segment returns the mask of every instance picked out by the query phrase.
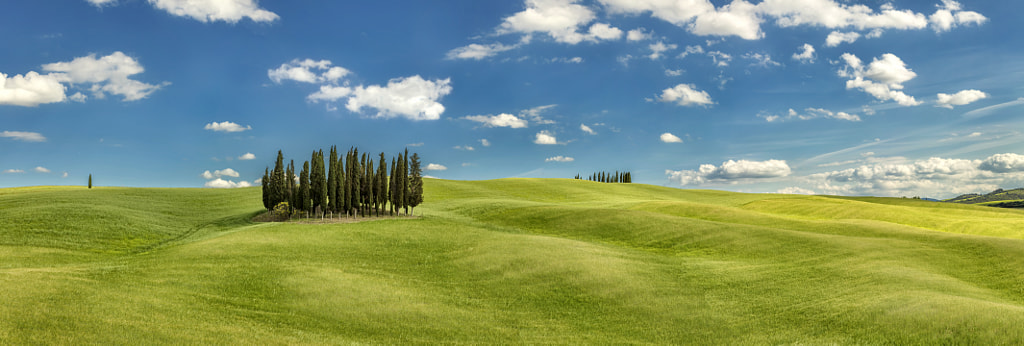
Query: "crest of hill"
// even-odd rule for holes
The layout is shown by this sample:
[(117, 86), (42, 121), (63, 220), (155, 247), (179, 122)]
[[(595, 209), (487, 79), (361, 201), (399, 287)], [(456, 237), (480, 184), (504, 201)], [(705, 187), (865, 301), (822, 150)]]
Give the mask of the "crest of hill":
[(1012, 207), (1009, 202), (1022, 202), (1017, 207), (1024, 207), (1024, 188), (1018, 188), (1009, 190), (998, 189), (987, 194), (966, 194), (950, 199), (944, 200), (944, 202), (948, 202), (966, 204), (979, 204), (995, 206), (1005, 206), (995, 204), (1007, 204), (1006, 207)]

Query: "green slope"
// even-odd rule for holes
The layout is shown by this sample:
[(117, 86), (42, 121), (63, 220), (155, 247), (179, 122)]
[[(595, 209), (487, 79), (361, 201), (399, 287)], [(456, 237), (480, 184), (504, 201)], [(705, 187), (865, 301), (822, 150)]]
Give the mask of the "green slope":
[(1024, 214), (1020, 211), (899, 199), (743, 194), (555, 179), (506, 179), (474, 182), (427, 180), (425, 205), (415, 211), (424, 217), (345, 224), (251, 224), (248, 217), (259, 211), (259, 190), (119, 189), (38, 188), (0, 189), (0, 338), (3, 343), (520, 343), (937, 343), (1018, 344), (1024, 341), (1024, 236)]

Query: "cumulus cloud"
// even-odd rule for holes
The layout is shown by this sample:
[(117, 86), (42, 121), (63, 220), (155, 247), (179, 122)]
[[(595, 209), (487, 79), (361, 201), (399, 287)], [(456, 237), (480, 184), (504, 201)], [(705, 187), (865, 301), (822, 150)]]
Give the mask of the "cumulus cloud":
[(718, 51), (711, 51), (706, 54), (710, 56), (715, 64), (720, 67), (726, 67), (732, 59), (731, 55)]
[(46, 168), (41, 166), (38, 166), (33, 169), (33, 170), (38, 173), (51, 173), (51, 171), (50, 170)]
[(666, 174), (670, 180), (685, 185), (698, 185), (712, 183), (735, 183), (741, 181), (775, 178), (788, 176), (792, 172), (785, 160), (751, 161), (745, 160), (729, 160), (718, 166), (710, 164), (702, 164), (698, 170), (684, 170), (678, 171), (666, 170)]
[(462, 118), (464, 119), (481, 123), (486, 127), (498, 127), (521, 128), (527, 128), (528, 122), (524, 119), (522, 119), (514, 115), (506, 113), (495, 115), (482, 115), (466, 116)]
[(0, 133), (0, 138), (10, 138), (14, 140), (22, 141), (27, 142), (44, 142), (47, 140), (46, 137), (39, 133), (33, 132), (11, 131), (4, 131)]
[(838, 72), (839, 76), (850, 78), (846, 84), (846, 89), (859, 89), (882, 101), (892, 100), (904, 106), (914, 106), (923, 103), (908, 95), (900, 91), (904, 88), (903, 83), (916, 77), (916, 73), (906, 67), (905, 63), (896, 55), (888, 53), (882, 55), (880, 59), (876, 58), (866, 67), (856, 55), (845, 53), (840, 57), (846, 66)]
[(679, 84), (674, 87), (663, 90), (661, 94), (658, 98), (659, 101), (675, 103), (681, 106), (704, 105), (709, 105), (713, 104), (712, 100), (707, 92), (699, 90), (692, 84)]
[(816, 193), (812, 190), (798, 187), (787, 187), (782, 189), (778, 189), (776, 193), (783, 194), (790, 194), (809, 195), (813, 195)]
[(649, 59), (654, 60), (660, 59), (663, 55), (663, 53), (667, 51), (676, 49), (678, 46), (675, 44), (666, 44), (661, 41), (657, 41), (659, 42), (649, 45), (649, 49), (653, 52), (648, 56)]
[(354, 87), (345, 108), (358, 114), (363, 107), (375, 108), (378, 112), (374, 117), (381, 118), (403, 117), (412, 120), (438, 120), (446, 108), (438, 100), (452, 91), (449, 79), (426, 80), (417, 75), (410, 77), (391, 79), (386, 86), (370, 85)]
[(446, 166), (440, 164), (430, 163), (424, 169), (424, 170), (431, 171), (441, 171), (448, 170)]
[(492, 144), (491, 143), (489, 140), (485, 139), (480, 139), (481, 146), (488, 147)]
[(833, 31), (827, 36), (825, 44), (828, 47), (835, 47), (843, 43), (853, 43), (859, 39), (861, 35), (856, 32), (845, 32)]
[(862, 121), (861, 120), (860, 116), (840, 111), (836, 112), (820, 108), (806, 108), (802, 114), (790, 108), (785, 115), (780, 115), (764, 113), (757, 115), (762, 118), (763, 118), (768, 122), (778, 122), (794, 120), (809, 120), (819, 118), (842, 120), (856, 122)]
[(4, 174), (12, 174), (25, 173), (25, 171), (20, 169), (8, 169), (3, 171)]
[(578, 0), (526, 0), (526, 9), (506, 18), (497, 30), (499, 34), (518, 33), (528, 35), (537, 33), (545, 34), (560, 43), (575, 44), (585, 41), (596, 42), (600, 40), (612, 40), (617, 39), (623, 35), (621, 30), (604, 23), (596, 23), (585, 29), (586, 25), (596, 19), (595, 12), (587, 7), (576, 3)]
[(1012, 153), (994, 155), (982, 160), (953, 159), (933, 157), (928, 159), (909, 162), (891, 162), (870, 164), (848, 169), (809, 175), (808, 180), (816, 184), (818, 189), (828, 193), (849, 195), (864, 194), (893, 196), (906, 195), (924, 195), (939, 196), (991, 190), (1009, 181), (1018, 181), (1024, 177), (1024, 156)]
[(350, 73), (350, 71), (340, 66), (332, 66), (331, 60), (322, 60), (316, 61), (307, 58), (303, 60), (295, 59), (276, 68), (267, 71), (268, 77), (276, 83), (280, 83), (285, 80), (289, 80), (307, 83), (335, 83)]
[(218, 132), (240, 132), (253, 129), (248, 125), (243, 127), (239, 124), (227, 121), (217, 123), (219, 122), (213, 122), (205, 125), (204, 128), (206, 130), (210, 130)]
[(943, 93), (937, 94), (937, 106), (952, 109), (954, 106), (965, 105), (988, 97), (988, 94), (978, 90), (970, 89), (966, 90), (963, 90), (952, 95)]
[(667, 132), (660, 135), (660, 140), (665, 143), (683, 143), (683, 140), (677, 136)]
[(89, 3), (93, 5), (98, 7), (102, 7), (107, 5), (111, 5), (115, 4), (117, 0), (87, 0)]
[(252, 153), (247, 153), (238, 157), (239, 160), (253, 160), (256, 158), (254, 154)]
[[(223, 21), (230, 23), (236, 23), (245, 17), (255, 22), (271, 22), (279, 18), (278, 14), (260, 8), (255, 0), (147, 0), (150, 4), (175, 16), (188, 17), (203, 22)], [(88, 0), (95, 4), (95, 0)]]
[(678, 58), (682, 59), (687, 57), (688, 55), (693, 54), (704, 54), (705, 52), (702, 46), (696, 45), (693, 45), (685, 47), (684, 52), (681, 53), (678, 57)]
[(989, 19), (979, 13), (972, 11), (962, 11), (961, 6), (958, 2), (951, 0), (943, 0), (935, 13), (928, 17), (931, 27), (937, 32), (943, 32), (948, 31), (958, 26), (972, 24), (981, 25)]
[(40, 104), (63, 102), (67, 97), (65, 93), (66, 88), (54, 74), (41, 75), (33, 70), (23, 75), (15, 75), (10, 77), (6, 74), (0, 72), (0, 105), (14, 105), (19, 106), (34, 107)]
[(446, 53), (446, 59), (450, 60), (465, 59), (481, 60), (496, 55), (500, 53), (518, 48), (520, 44), (512, 45), (507, 45), (500, 43), (494, 43), (485, 45), (473, 43), (466, 46), (455, 48)]
[(570, 157), (560, 156), (556, 156), (554, 157), (550, 157), (546, 159), (545, 158), (545, 162), (573, 162), (574, 158)]
[(536, 133), (534, 143), (542, 145), (551, 145), (558, 144), (555, 136), (552, 132), (545, 130)]
[(750, 60), (754, 60), (755, 62), (750, 64), (750, 66), (758, 66), (762, 67), (767, 68), (771, 66), (781, 66), (781, 64), (777, 62), (772, 60), (771, 56), (767, 54), (755, 53), (745, 53), (742, 57)]
[(802, 63), (813, 63), (816, 57), (815, 54), (815, 50), (813, 46), (806, 43), (798, 48), (798, 52), (792, 55), (792, 59), (798, 61)]
[(595, 135), (597, 134), (593, 129), (588, 126), (584, 124), (581, 124), (580, 127), (581, 130), (591, 135)]
[(219, 178), (205, 182), (204, 186), (208, 188), (238, 188), (251, 187), (252, 185), (247, 181), (243, 181), (235, 182), (231, 180), (226, 180)]
[(628, 41), (642, 41), (647, 40), (652, 38), (652, 34), (646, 31), (646, 29), (641, 27), (642, 28), (633, 29), (628, 31), (626, 37)]
[(212, 173), (208, 170), (199, 175), (205, 179), (211, 179), (223, 177), (234, 177), (236, 178), (240, 176), (238, 172), (230, 168), (227, 168), (223, 170), (216, 170)]
[[(145, 72), (143, 66), (135, 59), (119, 51), (118, 51), (97, 59), (94, 53), (84, 57), (75, 58), (71, 61), (46, 64), (42, 66), (45, 71), (54, 72), (50, 74), (59, 81), (73, 85), (91, 85), (88, 89), (96, 98), (104, 98), (107, 94), (123, 96), (123, 101), (133, 101), (142, 99), (169, 83), (165, 82), (158, 85), (149, 84), (136, 80), (131, 79), (128, 77)], [(80, 100), (84, 100), (83, 94)]]

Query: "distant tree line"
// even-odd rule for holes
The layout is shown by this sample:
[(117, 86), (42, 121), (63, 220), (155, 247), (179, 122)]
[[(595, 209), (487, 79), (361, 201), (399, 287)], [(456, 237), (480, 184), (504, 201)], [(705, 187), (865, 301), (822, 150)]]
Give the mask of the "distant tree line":
[(274, 169), (266, 169), (262, 180), (263, 204), (266, 209), (277, 212), (282, 208), (287, 210), (288, 215), (301, 214), (324, 217), (347, 216), (353, 217), (400, 213), (404, 209), (406, 216), (414, 208), (423, 202), (423, 187), (421, 163), (418, 154), (414, 153), (410, 156), (407, 149), (396, 158), (392, 158), (389, 172), (385, 153), (380, 153), (376, 164), (372, 155), (362, 154), (354, 146), (342, 157), (335, 146), (329, 149), (329, 156), (325, 158), (322, 149), (313, 152), (309, 161), (305, 161), (296, 176), (294, 159), (285, 167), (283, 153), (279, 150)]
[[(608, 172), (600, 172), (594, 173), (587, 177), (586, 180), (598, 182), (609, 183), (631, 183), (631, 172), (623, 172), (615, 171), (614, 173)], [(584, 180), (578, 173), (574, 179), (579, 180)]]

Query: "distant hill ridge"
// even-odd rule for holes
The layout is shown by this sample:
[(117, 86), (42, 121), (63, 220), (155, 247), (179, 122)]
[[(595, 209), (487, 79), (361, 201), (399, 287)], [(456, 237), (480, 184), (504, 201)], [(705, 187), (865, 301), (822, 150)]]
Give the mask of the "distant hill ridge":
[(1024, 207), (1024, 188), (1019, 188), (1008, 190), (998, 189), (987, 194), (966, 194), (950, 199), (944, 200), (944, 202), (967, 204), (981, 204), (1000, 207), (1008, 207), (1019, 208)]

